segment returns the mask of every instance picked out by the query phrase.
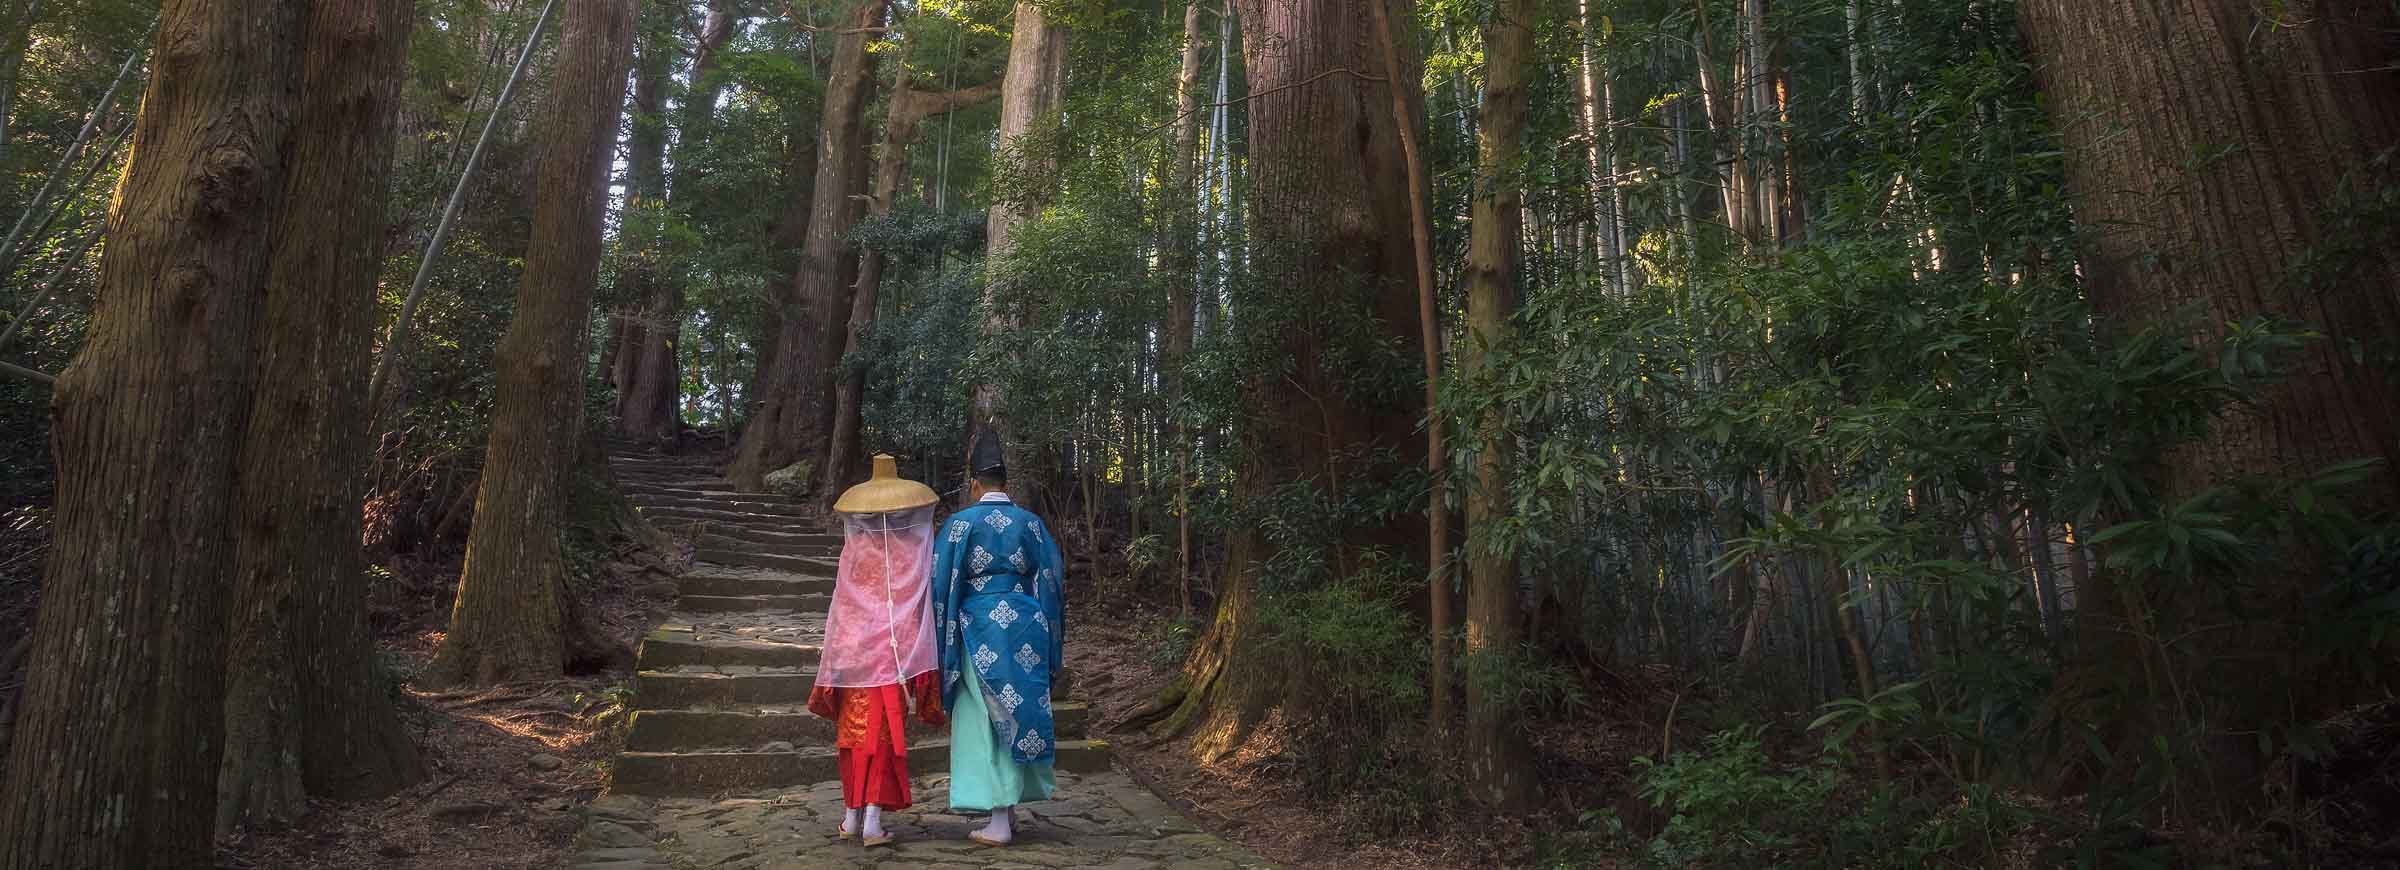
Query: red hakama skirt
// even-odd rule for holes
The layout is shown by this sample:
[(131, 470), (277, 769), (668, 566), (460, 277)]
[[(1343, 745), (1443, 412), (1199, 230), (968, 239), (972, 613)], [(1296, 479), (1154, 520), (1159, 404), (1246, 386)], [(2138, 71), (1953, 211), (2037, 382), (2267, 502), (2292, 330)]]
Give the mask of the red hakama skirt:
[[(908, 701), (899, 684), (857, 688), (817, 687), (812, 693), (809, 706), (813, 713), (835, 721), (839, 768), (846, 808), (859, 809), (872, 804), (888, 811), (904, 810), (912, 805), (905, 730)], [(940, 703), (931, 672), (910, 681), (921, 707), (930, 703), (929, 711), (939, 711)], [(929, 719), (940, 718), (940, 712), (933, 712)]]

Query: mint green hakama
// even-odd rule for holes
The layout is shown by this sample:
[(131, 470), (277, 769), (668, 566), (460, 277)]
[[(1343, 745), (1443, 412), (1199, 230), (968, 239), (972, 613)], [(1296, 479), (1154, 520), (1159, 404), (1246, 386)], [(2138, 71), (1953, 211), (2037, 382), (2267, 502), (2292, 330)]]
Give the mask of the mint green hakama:
[(1050, 799), (1055, 790), (1054, 764), (1050, 762), (1020, 764), (1013, 761), (1007, 749), (998, 743), (983, 686), (973, 667), (962, 670), (964, 681), (950, 714), (951, 726), (949, 805), (956, 811), (986, 812), (1024, 802)]

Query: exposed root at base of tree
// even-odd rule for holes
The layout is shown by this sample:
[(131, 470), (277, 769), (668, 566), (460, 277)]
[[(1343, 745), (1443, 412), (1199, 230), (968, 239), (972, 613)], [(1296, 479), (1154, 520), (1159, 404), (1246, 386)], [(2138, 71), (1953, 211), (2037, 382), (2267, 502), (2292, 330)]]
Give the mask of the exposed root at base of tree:
[[(581, 823), (575, 809), (598, 794), (605, 780), (600, 765), (614, 754), (622, 711), (612, 703), (595, 704), (588, 699), (607, 696), (618, 677), (595, 677), (503, 686), (479, 692), (411, 693), (404, 724), (422, 747), (432, 777), (388, 797), (344, 802), (313, 801), (307, 814), (285, 826), (250, 828), (220, 839), (219, 867), (304, 870), (382, 866), (459, 870), (507, 866), (552, 866), (564, 858)], [(401, 652), (421, 664), (423, 652)]]
[[(1532, 820), (1507, 818), (1444, 820), (1444, 836), (1377, 837), (1362, 810), (1375, 797), (1314, 793), (1300, 779), (1293, 754), (1295, 714), (1270, 709), (1234, 734), (1237, 712), (1192, 706), (1208, 696), (1193, 691), (1193, 673), (1151, 657), (1154, 644), (1124, 619), (1089, 619), (1072, 629), (1067, 655), (1105, 736), (1117, 741), (1120, 760), (1135, 778), (1202, 825), (1279, 864), (1297, 870), (1347, 870), (1363, 866), (1401, 870), (1462, 870), (1512, 864), (1509, 856), (1526, 855)], [(1191, 734), (1183, 738), (1153, 739), (1170, 716), (1183, 712)], [(1230, 677), (1220, 676), (1213, 691), (1220, 702), (1232, 700)]]

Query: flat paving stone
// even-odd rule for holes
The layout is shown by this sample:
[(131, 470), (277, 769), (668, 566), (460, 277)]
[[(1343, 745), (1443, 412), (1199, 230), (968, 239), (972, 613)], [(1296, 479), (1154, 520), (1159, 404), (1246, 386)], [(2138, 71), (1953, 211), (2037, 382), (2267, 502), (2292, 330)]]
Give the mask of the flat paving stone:
[(1107, 868), (1111, 870), (1250, 870), (1274, 866), (1233, 843), (1204, 832), (1120, 771), (1082, 774), (1060, 770), (1058, 799), (1024, 805), (1020, 810), (1016, 843), (1006, 848), (985, 847), (965, 838), (985, 820), (978, 814), (949, 812), (946, 776), (925, 776), (914, 783), (915, 807), (885, 815), (885, 828), (897, 838), (893, 846), (868, 849), (834, 835), (842, 810), (838, 783), (821, 783), (740, 793), (718, 798), (660, 798), (648, 804), (658, 858), (638, 857), (631, 853), (589, 854), (590, 859), (663, 861), (676, 867), (793, 870), (804, 868), (977, 868), (981, 870), (1054, 870), (1058, 868)]

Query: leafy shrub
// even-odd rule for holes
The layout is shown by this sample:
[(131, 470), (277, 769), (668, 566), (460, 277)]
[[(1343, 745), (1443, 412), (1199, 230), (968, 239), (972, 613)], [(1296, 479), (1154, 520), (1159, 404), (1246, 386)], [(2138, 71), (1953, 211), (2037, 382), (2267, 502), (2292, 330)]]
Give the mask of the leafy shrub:
[(1646, 757), (1635, 761), (1639, 797), (1670, 816), (1663, 830), (1649, 841), (1644, 852), (1649, 861), (1666, 866), (1760, 867), (1783, 864), (1809, 849), (1823, 832), (1821, 814), (1838, 781), (1831, 765), (1818, 764), (1794, 770), (1779, 769), (1763, 751), (1757, 729), (1745, 727), (1708, 736), (1701, 751), (1672, 753), (1663, 763)]

